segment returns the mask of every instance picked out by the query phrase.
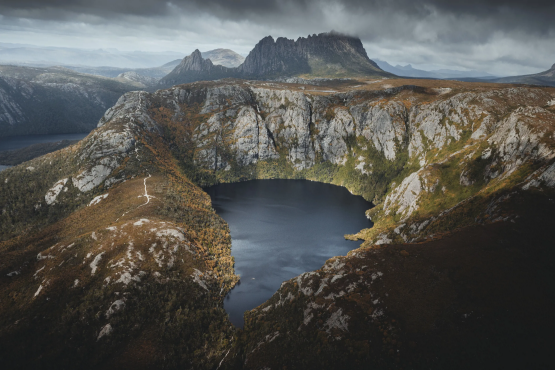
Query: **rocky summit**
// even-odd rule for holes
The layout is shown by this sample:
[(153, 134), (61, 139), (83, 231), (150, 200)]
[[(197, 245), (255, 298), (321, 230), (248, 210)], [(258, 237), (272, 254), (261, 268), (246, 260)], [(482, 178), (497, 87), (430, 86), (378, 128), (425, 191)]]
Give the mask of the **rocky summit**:
[(280, 37), (276, 40), (269, 36), (261, 40), (249, 54), (239, 69), (243, 73), (248, 76), (265, 77), (272, 77), (302, 75), (309, 75), (315, 77), (381, 76), (393, 76), (378, 67), (376, 63), (369, 59), (360, 39), (333, 32), (316, 34), (303, 38), (299, 38), (295, 41)]
[[(125, 93), (104, 115), (93, 132), (81, 142), (0, 172), (0, 360), (8, 368), (553, 368), (551, 340), (555, 325), (551, 307), (555, 298), (553, 236), (555, 185), (555, 88), (429, 80), (330, 80), (319, 85), (227, 79), (215, 82), (196, 82), (150, 93), (138, 91)], [(202, 186), (218, 183), (271, 178), (307, 179), (340, 185), (376, 204), (366, 213), (375, 226), (346, 237), (362, 244), (345, 256), (330, 258), (321, 268), (284, 282), (271, 299), (245, 314), (245, 329), (234, 328), (222, 307), (225, 296), (240, 278), (234, 274), (229, 227), (215, 212)], [(186, 63), (198, 72), (211, 64), (194, 55)]]
[(197, 50), (187, 57), (169, 74), (160, 80), (161, 86), (205, 80), (215, 80), (227, 77), (262, 80), (296, 76), (338, 78), (362, 76), (371, 77), (390, 77), (395, 76), (380, 69), (377, 64), (368, 58), (360, 39), (333, 32), (312, 35), (305, 38), (298, 38), (296, 41), (284, 38), (279, 38), (275, 40), (270, 36), (266, 37), (259, 41), (243, 62), (237, 68), (228, 68), (221, 66), (215, 66), (212, 61), (203, 59), (201, 53)]
[(236, 73), (234, 69), (225, 67), (220, 65), (214, 65), (210, 59), (204, 59), (200, 51), (197, 49), (190, 55), (184, 58), (169, 74), (162, 78), (159, 82), (160, 85), (171, 85), (205, 80), (209, 81), (234, 76)]

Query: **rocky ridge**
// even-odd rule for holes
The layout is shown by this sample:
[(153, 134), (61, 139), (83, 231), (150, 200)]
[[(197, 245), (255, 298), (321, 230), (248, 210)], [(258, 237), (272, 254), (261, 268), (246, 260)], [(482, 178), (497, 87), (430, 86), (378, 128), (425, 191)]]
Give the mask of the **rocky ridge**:
[(332, 32), (310, 35), (306, 38), (298, 38), (296, 41), (284, 38), (274, 39), (268, 36), (259, 41), (241, 64), (235, 68), (230, 68), (214, 65), (212, 61), (203, 59), (201, 53), (197, 50), (187, 57), (169, 74), (160, 80), (161, 86), (166, 86), (204, 80), (210, 81), (228, 77), (232, 78), (255, 79), (262, 80), (305, 75), (312, 77), (331, 77), (338, 78), (359, 76), (372, 77), (392, 77), (393, 75), (382, 70), (367, 56), (360, 39), (336, 33)]
[(247, 76), (267, 77), (279, 77), (305, 74), (322, 77), (373, 76), (392, 76), (379, 68), (376, 63), (369, 59), (361, 42), (358, 38), (340, 34), (333, 32), (310, 35), (306, 38), (299, 37), (296, 41), (283, 38), (274, 39), (270, 36), (264, 38), (254, 47), (238, 70)]
[[(0, 325), (1, 357), (6, 364), (35, 367), (94, 364), (98, 367), (135, 364), (162, 367), (215, 367), (216, 358), (193, 356), (195, 349), (224, 346), (232, 339), (231, 326), (221, 306), (222, 296), (236, 282), (229, 253), (230, 241), (228, 228), (211, 208), (210, 199), (182, 175), (158, 141), (160, 127), (147, 116), (146, 93), (134, 92), (119, 101), (133, 108), (122, 115), (107, 113), (101, 127), (77, 144), (2, 172), (2, 241), (0, 247), (3, 257), (0, 269), (2, 284), (0, 310), (6, 315)], [(132, 334), (138, 339), (152, 339), (132, 345), (123, 339)], [(177, 336), (183, 338), (184, 344), (166, 343)], [(41, 349), (39, 357), (29, 355), (30, 348)], [(165, 356), (176, 351), (182, 355), (170, 359)], [(14, 237), (26, 230), (24, 241)], [(19, 194), (24, 194), (28, 202), (21, 204)], [(21, 294), (16, 297), (9, 295), (15, 290)], [(185, 327), (187, 334), (176, 335)], [(184, 347), (189, 347), (191, 352), (183, 352)]]

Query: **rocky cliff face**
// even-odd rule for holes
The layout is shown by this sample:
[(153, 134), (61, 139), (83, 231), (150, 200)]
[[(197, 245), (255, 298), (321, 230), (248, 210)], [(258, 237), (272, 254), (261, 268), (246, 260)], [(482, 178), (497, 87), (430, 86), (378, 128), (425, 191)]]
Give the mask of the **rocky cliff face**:
[(269, 78), (280, 76), (289, 76), (307, 73), (310, 69), (306, 56), (300, 49), (293, 39), (279, 38), (275, 41), (271, 36), (267, 36), (260, 41), (249, 54), (243, 63), (238, 69), (239, 72), (248, 76), (257, 76)]
[(300, 38), (296, 41), (284, 38), (279, 38), (275, 40), (270, 36), (263, 38), (247, 56), (242, 64), (235, 68), (226, 68), (219, 66), (215, 66), (202, 58), (201, 53), (197, 51), (184, 59), (180, 65), (159, 83), (166, 85), (205, 80), (215, 80), (226, 77), (253, 79), (271, 79), (302, 75), (308, 75), (312, 77), (345, 77), (364, 76), (369, 77), (394, 76), (382, 70), (367, 56), (360, 39), (331, 32)]
[(178, 66), (170, 73), (160, 80), (159, 84), (164, 85), (171, 85), (206, 80), (215, 80), (227, 77), (234, 77), (236, 74), (235, 70), (218, 65), (214, 65), (210, 59), (205, 60), (202, 56), (201, 52), (197, 49), (190, 55), (184, 58)]
[(0, 136), (83, 132), (87, 132), (93, 129), (105, 110), (112, 106), (122, 94), (128, 91), (141, 89), (144, 85), (129, 81), (123, 82), (108, 78), (76, 73), (67, 69), (51, 68), (34, 68), (10, 66), (0, 66)]
[(373, 61), (368, 58), (360, 39), (332, 32), (315, 35), (310, 35), (306, 38), (299, 38), (295, 41), (284, 38), (279, 38), (275, 41), (270, 35), (261, 40), (249, 54), (242, 65), (237, 69), (247, 76), (272, 77), (292, 76), (303, 74), (322, 77), (371, 76), (391, 76), (379, 68)]
[[(552, 89), (430, 81), (387, 88), (369, 84), (362, 89), (308, 86), (303, 90), (297, 84), (227, 81), (194, 83), (152, 93), (128, 92), (98, 122), (98, 128), (79, 144), (0, 172), (0, 234), (1, 356), (15, 367), (67, 366), (126, 367), (139, 363), (151, 367), (341, 367), (420, 368), (517, 364), (516, 354), (544, 366), (542, 355), (549, 354), (544, 340), (555, 328), (548, 305), (554, 298), (550, 280), (553, 238), (548, 226), (553, 223), (555, 136), (555, 93)], [(366, 213), (376, 225), (348, 238), (362, 240), (362, 246), (345, 257), (332, 258), (323, 268), (287, 281), (269, 301), (247, 313), (245, 332), (239, 333), (231, 327), (221, 306), (226, 293), (235, 282), (228, 230), (198, 185), (257, 178), (302, 178), (338, 184), (375, 202), (376, 207)], [(202, 68), (200, 59), (188, 67)]]
[[(376, 226), (355, 236), (370, 244), (381, 244), (394, 242), (415, 242), (450, 229), (440, 223), (447, 217), (456, 218), (459, 226), (472, 225), (479, 221), (490, 221), (510, 218), (502, 207), (486, 207), (480, 210), (474, 203), (483, 198), (495, 205), (506, 200), (499, 191), (499, 187), (509, 189), (526, 180), (531, 185), (551, 184), (549, 180), (542, 182), (533, 179), (550, 178), (549, 163), (555, 157), (550, 132), (554, 118), (551, 93), (543, 89), (515, 88), (474, 90), (404, 86), (376, 91), (351, 91), (334, 94), (313, 94), (287, 88), (285, 84), (224, 84), (173, 87), (154, 99), (160, 102), (165, 119), (157, 113), (155, 120), (182, 122), (187, 127), (186, 146), (190, 149), (182, 158), (194, 171), (189, 175), (203, 184), (261, 177), (306, 177), (340, 184), (376, 203), (377, 207), (367, 214), (376, 222)], [(182, 129), (168, 122), (168, 132), (181, 133)], [(462, 217), (469, 207), (474, 208), (473, 214)]]

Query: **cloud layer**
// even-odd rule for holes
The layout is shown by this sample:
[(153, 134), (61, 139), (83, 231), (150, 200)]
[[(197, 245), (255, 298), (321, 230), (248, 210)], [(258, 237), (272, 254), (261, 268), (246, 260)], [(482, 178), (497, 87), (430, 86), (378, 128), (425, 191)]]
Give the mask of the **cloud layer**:
[(555, 12), (555, 1), (499, 1), (457, 0), (453, 1), (365, 0), (311, 0), (289, 1), (222, 0), (212, 1), (200, 0), (180, 1), (132, 0), (0, 0), (0, 35), (4, 42), (45, 45), (154, 51), (171, 50), (188, 53), (196, 48), (207, 50), (218, 47), (227, 47), (243, 54), (248, 53), (259, 39), (268, 35), (293, 38), (333, 30), (360, 36), (370, 57), (385, 60), (393, 64), (406, 63), (428, 68), (439, 67), (476, 69), (500, 75), (531, 73), (547, 69), (555, 62), (555, 23), (551, 20)]

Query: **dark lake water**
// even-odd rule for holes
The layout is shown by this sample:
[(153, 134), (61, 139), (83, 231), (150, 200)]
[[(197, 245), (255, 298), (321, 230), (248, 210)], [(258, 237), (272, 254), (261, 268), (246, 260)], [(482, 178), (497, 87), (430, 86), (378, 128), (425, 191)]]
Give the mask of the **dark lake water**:
[(219, 215), (229, 224), (232, 240), (232, 254), (235, 258), (235, 273), (241, 276), (241, 281), (229, 294), (224, 301), (224, 307), (235, 326), (242, 327), (244, 323), (243, 315), (245, 311), (255, 308), (270, 298), (277, 290), (283, 282), (305, 272), (321, 268), (325, 261), (333, 256), (344, 255), (349, 251), (358, 247), (361, 243), (343, 239), (344, 234), (356, 233), (373, 225), (365, 216), (365, 211), (371, 208), (372, 204), (361, 197), (352, 195), (346, 188), (327, 184), (302, 180), (256, 180), (246, 182), (216, 185), (205, 189), (212, 199), (212, 205)]
[(0, 151), (12, 150), (17, 149), (23, 148), (35, 144), (40, 143), (57, 142), (63, 140), (81, 140), (90, 133), (74, 133), (72, 134), (63, 134), (41, 135), (33, 135), (15, 136), (0, 138)]

